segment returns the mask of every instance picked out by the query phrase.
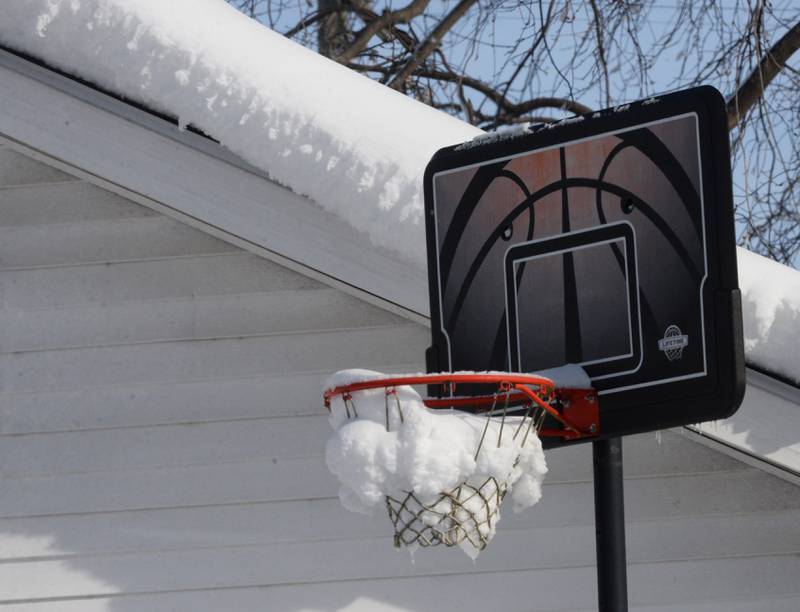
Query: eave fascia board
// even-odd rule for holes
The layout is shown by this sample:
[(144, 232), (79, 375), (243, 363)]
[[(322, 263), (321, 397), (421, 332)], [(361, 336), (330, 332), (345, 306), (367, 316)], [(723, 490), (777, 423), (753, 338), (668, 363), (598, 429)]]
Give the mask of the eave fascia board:
[(732, 455), (749, 464), (800, 485), (800, 388), (786, 383), (760, 371), (748, 368), (746, 373), (747, 387), (742, 405), (736, 413), (728, 419), (699, 424), (686, 429), (716, 445), (717, 449)]
[(369, 238), (306, 198), (278, 184), (213, 141), (190, 131), (182, 130), (169, 121), (1, 48), (0, 53), (0, 137), (15, 146), (100, 186), (123, 195), (241, 247), (421, 323), (428, 322), (427, 274), (384, 248), (371, 244)]

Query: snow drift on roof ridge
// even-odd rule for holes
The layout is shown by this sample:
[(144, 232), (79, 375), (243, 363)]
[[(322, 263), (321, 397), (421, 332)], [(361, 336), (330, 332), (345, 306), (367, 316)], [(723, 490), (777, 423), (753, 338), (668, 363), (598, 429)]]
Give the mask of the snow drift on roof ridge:
[(284, 186), (310, 198), (368, 235), (372, 242), (400, 253), (417, 266), (425, 266), (422, 184), (425, 163), (438, 148), (473, 138), (480, 130), (415, 101), (300, 46), (247, 17), (220, 0), (12, 0), (4, 4), (0, 28), (0, 42), (115, 93), (178, 118), (180, 125), (195, 125)]

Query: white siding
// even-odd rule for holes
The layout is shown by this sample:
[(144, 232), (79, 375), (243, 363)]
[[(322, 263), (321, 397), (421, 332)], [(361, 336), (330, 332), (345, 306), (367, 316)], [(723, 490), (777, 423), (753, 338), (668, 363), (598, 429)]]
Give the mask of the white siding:
[[(421, 369), (426, 329), (12, 152), (0, 150), (0, 608), (15, 612), (346, 610), (372, 612), (411, 610), (591, 610), (596, 605), (590, 447), (552, 451), (543, 502), (522, 515), (505, 514), (496, 539), (475, 565), (457, 550), (419, 551), (414, 561), (392, 549), (388, 519), (350, 514), (337, 503), (335, 482), (324, 467), (323, 450), (329, 430), (319, 398), (323, 379), (331, 371), (352, 365), (399, 371)], [(625, 440), (630, 593), (633, 609), (655, 612), (800, 610), (800, 489), (671, 432), (665, 432), (660, 444), (651, 434)]]

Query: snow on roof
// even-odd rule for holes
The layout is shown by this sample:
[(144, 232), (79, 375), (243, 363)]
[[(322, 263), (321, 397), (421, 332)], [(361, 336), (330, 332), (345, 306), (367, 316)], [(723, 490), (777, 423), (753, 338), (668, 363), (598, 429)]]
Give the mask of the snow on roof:
[(800, 386), (800, 361), (797, 344), (800, 339), (800, 272), (739, 247), (738, 252), (739, 281), (742, 294), (744, 326), (745, 350), (748, 363), (783, 376)]
[[(180, 125), (193, 124), (283, 185), (311, 199), (369, 236), (373, 243), (403, 254), (415, 267), (425, 268), (422, 175), (429, 158), (440, 147), (470, 140), (482, 131), (430, 108), (300, 46), (238, 12), (222, 0), (10, 0), (4, 3), (0, 29), (0, 42), (112, 92), (177, 118)], [(747, 361), (800, 383), (800, 362), (792, 350), (800, 329), (800, 273), (739, 248), (740, 283), (742, 287)]]
[(13, 0), (4, 3), (0, 29), (0, 42), (48, 64), (150, 108), (178, 118), (179, 124), (196, 126), (278, 182), (307, 197), (369, 235), (373, 243), (398, 251), (418, 267), (425, 267), (424, 232), (421, 178), (427, 161), (438, 148), (473, 138), (480, 130), (396, 92), (296, 44), (235, 10), (221, 0)]

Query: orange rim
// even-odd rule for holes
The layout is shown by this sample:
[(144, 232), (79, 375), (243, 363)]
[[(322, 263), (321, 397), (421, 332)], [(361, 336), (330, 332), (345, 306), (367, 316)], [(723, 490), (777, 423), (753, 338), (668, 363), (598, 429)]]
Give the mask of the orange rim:
[[(452, 373), (401, 375), (355, 382), (326, 389), (323, 395), (326, 408), (330, 409), (331, 400), (340, 395), (346, 400), (352, 399), (351, 394), (360, 391), (383, 388), (388, 396), (398, 387), (416, 385), (439, 385), (447, 388), (453, 396), (448, 398), (425, 398), (423, 401), (427, 407), (437, 409), (487, 405), (493, 403), (501, 392), (509, 395), (509, 401), (526, 401), (543, 410), (562, 425), (564, 429), (544, 429), (539, 434), (545, 436), (557, 436), (570, 439), (598, 435), (597, 396), (593, 389), (566, 390), (563, 399), (551, 379), (535, 375), (499, 372), (495, 373)], [(473, 396), (454, 396), (458, 384), (488, 384), (497, 386), (496, 394)], [(558, 404), (570, 410), (559, 411), (551, 402)], [(581, 417), (574, 420), (571, 415)]]

